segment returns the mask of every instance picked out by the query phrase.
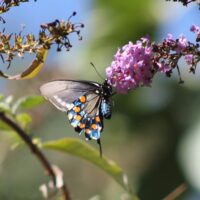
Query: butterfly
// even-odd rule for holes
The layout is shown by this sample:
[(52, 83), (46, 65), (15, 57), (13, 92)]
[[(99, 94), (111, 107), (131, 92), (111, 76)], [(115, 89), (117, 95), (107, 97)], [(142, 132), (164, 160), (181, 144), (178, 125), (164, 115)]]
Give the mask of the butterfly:
[(96, 140), (100, 147), (100, 156), (102, 153), (100, 139), (104, 126), (103, 125), (103, 119), (110, 119), (112, 115), (112, 102), (111, 97), (113, 94), (112, 88), (106, 80), (101, 84), (96, 82), (88, 81), (64, 80), (56, 80), (43, 84), (40, 88), (41, 94), (49, 101), (58, 109), (62, 111), (67, 113), (68, 118), (71, 125), (79, 134), (85, 134), (86, 141), (92, 139)]

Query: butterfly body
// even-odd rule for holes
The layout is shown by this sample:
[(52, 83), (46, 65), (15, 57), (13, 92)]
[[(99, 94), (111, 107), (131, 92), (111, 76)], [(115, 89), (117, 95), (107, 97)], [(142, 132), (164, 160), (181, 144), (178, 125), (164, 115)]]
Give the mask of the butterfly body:
[(92, 139), (99, 140), (103, 129), (103, 118), (110, 119), (112, 114), (112, 103), (111, 105), (112, 88), (106, 81), (102, 84), (95, 82), (86, 81), (64, 80), (56, 80), (58, 81), (53, 81), (45, 84), (41, 86), (40, 90), (43, 96), (52, 103), (55, 107), (64, 112), (66, 112), (70, 123), (74, 128), (76, 132), (81, 133), (79, 134), (85, 133), (86, 139)]

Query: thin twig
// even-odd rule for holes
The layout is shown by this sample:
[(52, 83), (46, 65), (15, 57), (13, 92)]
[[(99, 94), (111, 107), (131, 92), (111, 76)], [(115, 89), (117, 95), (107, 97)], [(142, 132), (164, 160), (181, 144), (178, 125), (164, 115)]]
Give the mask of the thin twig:
[(181, 184), (177, 187), (170, 193), (164, 198), (162, 199), (165, 200), (174, 200), (186, 191), (187, 187), (186, 183), (183, 183)]
[(182, 84), (185, 82), (182, 80), (180, 70), (178, 65), (176, 66), (179, 78), (179, 83)]
[[(37, 146), (32, 142), (32, 140), (24, 130), (15, 122), (8, 117), (6, 116), (4, 112), (0, 112), (0, 119), (14, 130), (16, 131), (16, 132), (23, 140), (28, 146), (31, 150), (34, 155), (38, 158), (48, 176), (50, 176), (53, 180), (55, 187), (56, 185), (56, 175), (54, 171), (51, 166), (51, 165), (47, 159)], [(71, 199), (69, 193), (69, 192), (65, 183), (62, 184), (64, 185), (60, 188), (59, 188), (63, 194), (64, 200), (69, 200)]]

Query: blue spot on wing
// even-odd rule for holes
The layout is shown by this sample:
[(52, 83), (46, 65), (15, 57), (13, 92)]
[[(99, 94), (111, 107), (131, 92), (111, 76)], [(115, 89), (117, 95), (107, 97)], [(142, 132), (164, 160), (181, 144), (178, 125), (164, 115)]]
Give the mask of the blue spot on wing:
[(99, 129), (95, 130), (91, 130), (90, 136), (91, 138), (96, 140), (100, 138), (101, 134), (101, 130), (97, 130)]
[(104, 99), (102, 102), (100, 107), (102, 116), (106, 118), (106, 119), (110, 119), (111, 117), (111, 113), (112, 115), (111, 110), (111, 103), (108, 101)]

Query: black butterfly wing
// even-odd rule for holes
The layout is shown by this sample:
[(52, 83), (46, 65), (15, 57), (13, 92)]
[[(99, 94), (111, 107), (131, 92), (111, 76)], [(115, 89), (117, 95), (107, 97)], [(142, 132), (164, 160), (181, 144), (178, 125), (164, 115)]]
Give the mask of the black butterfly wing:
[(49, 82), (40, 87), (41, 94), (48, 100), (56, 107), (60, 110), (66, 112), (69, 110), (70, 106), (70, 104), (84, 94), (90, 92), (94, 92), (97, 88), (98, 90), (99, 85), (98, 83), (85, 81), (64, 80), (63, 80), (59, 80), (55, 81)]
[(48, 100), (57, 108), (62, 111), (67, 112), (68, 117), (70, 124), (74, 127), (77, 132), (81, 133), (85, 133), (86, 139), (94, 139), (98, 140), (100, 137), (100, 133), (103, 129), (103, 118), (100, 112), (101, 96), (95, 93), (96, 90), (99, 90), (100, 84), (93, 82), (84, 81), (64, 80), (55, 81), (49, 82), (41, 86), (40, 90), (42, 95)]

